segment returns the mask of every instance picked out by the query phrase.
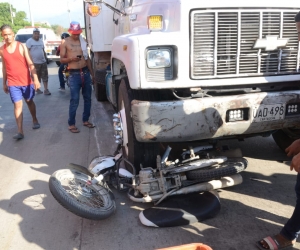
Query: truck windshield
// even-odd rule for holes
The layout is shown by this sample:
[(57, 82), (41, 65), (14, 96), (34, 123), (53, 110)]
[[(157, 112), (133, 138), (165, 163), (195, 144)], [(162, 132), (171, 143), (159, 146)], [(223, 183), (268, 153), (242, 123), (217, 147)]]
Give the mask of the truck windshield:
[[(22, 43), (26, 43), (27, 40), (32, 37), (32, 34), (17, 34), (15, 38), (15, 40), (20, 42)], [(42, 34), (40, 34), (40, 39), (42, 39)]]

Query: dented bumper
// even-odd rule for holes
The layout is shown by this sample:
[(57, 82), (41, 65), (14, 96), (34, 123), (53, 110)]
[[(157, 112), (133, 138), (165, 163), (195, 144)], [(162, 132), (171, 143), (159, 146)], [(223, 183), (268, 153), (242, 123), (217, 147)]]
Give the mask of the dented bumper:
[[(131, 104), (134, 129), (137, 140), (141, 142), (154, 142), (152, 141), (170, 142), (191, 141), (230, 136), (254, 134), (290, 127), (300, 126), (300, 112), (287, 113), (287, 109), (291, 104), (300, 105), (300, 91), (288, 91), (282, 92), (265, 93), (267, 92), (217, 97), (210, 97), (184, 100), (153, 102), (133, 100)], [(257, 109), (261, 107), (271, 107), (278, 104), (282, 104), (285, 108), (283, 117), (272, 119), (253, 119), (257, 114)], [(228, 111), (243, 108), (248, 110), (247, 115), (243, 121), (228, 121)]]

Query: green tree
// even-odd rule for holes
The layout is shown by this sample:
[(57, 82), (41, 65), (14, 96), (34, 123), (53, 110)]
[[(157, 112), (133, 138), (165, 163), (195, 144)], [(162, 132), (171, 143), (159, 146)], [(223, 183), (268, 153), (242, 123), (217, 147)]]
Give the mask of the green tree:
[(10, 24), (14, 32), (17, 32), (20, 28), (24, 28), (24, 26), (29, 26), (31, 25), (29, 21), (25, 20), (27, 19), (26, 14), (24, 11), (17, 11), (12, 5), (11, 7), (11, 11), (16, 14), (15, 15), (12, 21), (10, 9), (10, 4), (8, 3), (0, 3), (0, 26), (4, 24)]
[(62, 33), (67, 32), (67, 29), (59, 25), (55, 24), (56, 25), (51, 25), (51, 27), (54, 31), (56, 35), (60, 36)]
[[(25, 11), (18, 11), (12, 6), (11, 5), (11, 10), (10, 12), (10, 3), (0, 3), (0, 27), (4, 24), (9, 24), (12, 28), (16, 34), (18, 30), (27, 26), (31, 26), (31, 23), (29, 22)], [(53, 29), (55, 33), (59, 36), (64, 32), (66, 32), (67, 29), (66, 29), (59, 25), (51, 25), (51, 27), (50, 27), (44, 23), (35, 22), (35, 26), (40, 27)], [(14, 13), (14, 14), (13, 21), (11, 17), (11, 11)]]

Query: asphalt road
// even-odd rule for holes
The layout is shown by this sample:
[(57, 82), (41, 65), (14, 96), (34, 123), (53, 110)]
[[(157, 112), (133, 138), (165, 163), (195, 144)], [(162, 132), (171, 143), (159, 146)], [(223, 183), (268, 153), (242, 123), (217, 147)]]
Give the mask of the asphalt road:
[[(276, 145), (271, 137), (266, 138), (258, 137), (241, 142), (236, 140), (221, 142), (233, 148), (240, 147), (249, 164), (248, 168), (242, 173), (243, 184), (218, 190), (221, 201), (221, 209), (216, 217), (186, 226), (165, 228), (150, 228), (141, 224), (138, 217), (140, 211), (152, 205), (131, 202), (125, 193), (114, 192), (117, 204), (117, 211), (113, 216), (103, 221), (94, 221), (83, 219), (69, 212), (58, 204), (52, 196), (48, 188), (48, 180), (51, 174), (71, 162), (87, 166), (94, 156), (112, 154), (116, 148), (113, 137), (112, 120), (113, 109), (108, 102), (99, 103), (93, 98), (92, 115), (90, 121), (96, 124), (96, 128), (90, 129), (83, 127), (81, 121), (82, 107), (82, 98), (77, 113), (77, 125), (81, 132), (77, 134), (69, 133), (67, 124), (69, 96), (69, 88), (64, 93), (58, 90), (59, 86), (56, 63), (52, 62), (49, 66), (51, 96), (37, 95), (35, 101), (37, 108), (37, 115), (41, 125), (40, 129), (33, 131), (31, 118), (26, 106), (24, 106), (24, 124), (25, 138), (18, 142), (11, 138), (17, 132), (13, 112), (13, 106), (8, 95), (0, 91), (0, 216), (0, 250), (35, 250), (39, 249), (58, 250), (150, 250), (197, 242), (206, 244), (216, 250), (249, 250), (256, 249), (255, 242), (263, 237), (277, 233), (292, 213), (296, 198), (294, 191), (296, 173), (289, 171), (289, 160)], [(299, 242), (294, 249), (300, 249)]]

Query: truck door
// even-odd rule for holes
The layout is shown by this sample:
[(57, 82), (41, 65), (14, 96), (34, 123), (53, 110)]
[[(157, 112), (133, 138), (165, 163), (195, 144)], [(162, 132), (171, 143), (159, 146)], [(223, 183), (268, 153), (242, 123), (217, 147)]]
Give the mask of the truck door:
[(131, 10), (132, 0), (117, 0), (114, 7), (121, 11), (126, 13), (127, 14), (126, 16), (122, 16), (116, 13), (114, 13), (113, 18), (113, 20), (115, 24), (115, 32), (116, 36), (117, 36), (129, 33), (130, 31), (130, 27), (129, 16), (131, 12)]

